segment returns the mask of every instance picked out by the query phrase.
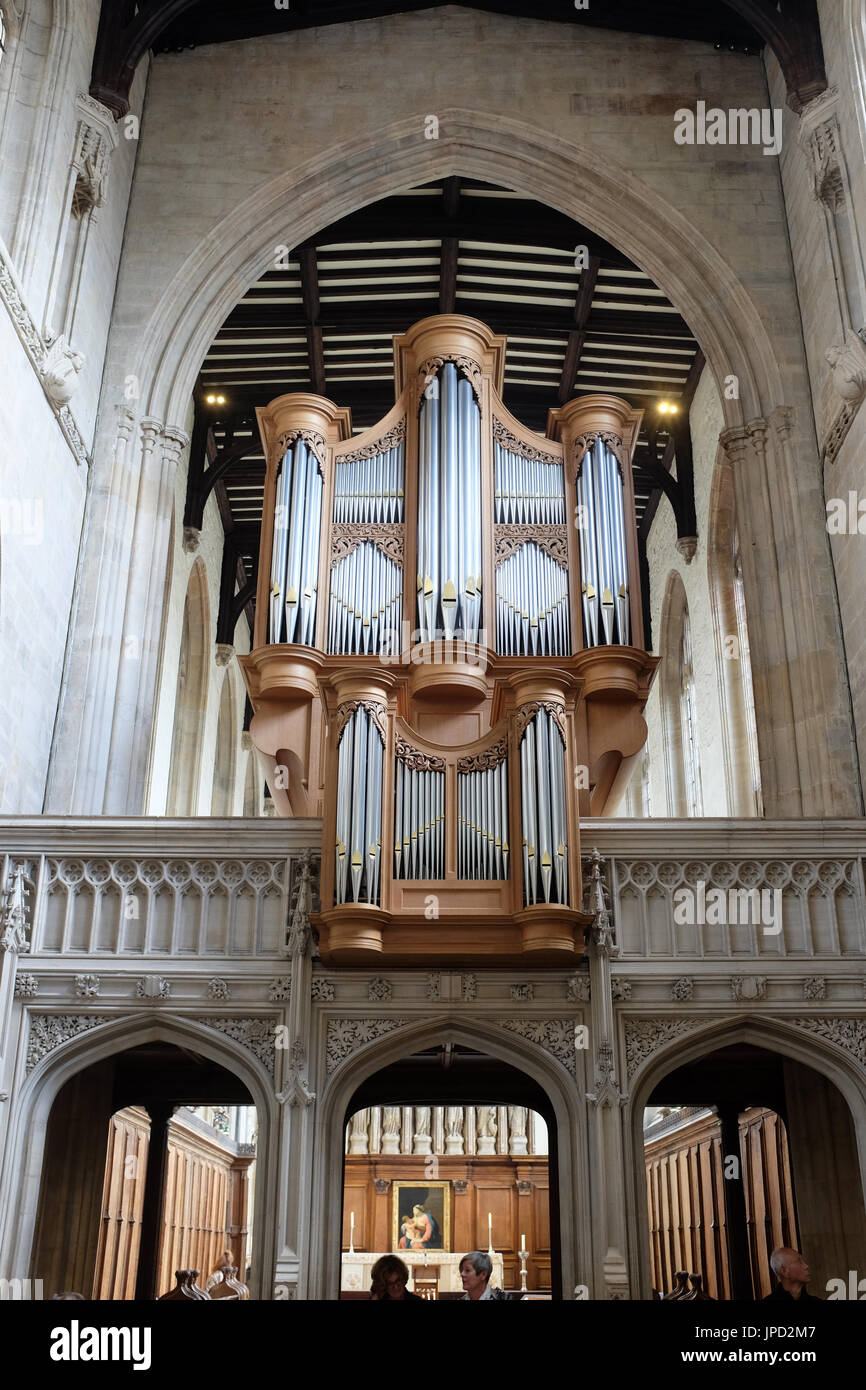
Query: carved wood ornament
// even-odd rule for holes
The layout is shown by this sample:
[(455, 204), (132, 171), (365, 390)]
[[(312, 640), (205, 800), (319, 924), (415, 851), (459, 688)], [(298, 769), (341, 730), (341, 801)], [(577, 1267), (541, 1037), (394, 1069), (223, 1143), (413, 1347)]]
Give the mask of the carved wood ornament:
[(404, 562), (404, 526), (398, 523), (341, 522), (331, 524), (331, 535), (330, 567), (332, 568), (349, 555), (364, 542), (371, 543), (398, 566), (402, 569)]

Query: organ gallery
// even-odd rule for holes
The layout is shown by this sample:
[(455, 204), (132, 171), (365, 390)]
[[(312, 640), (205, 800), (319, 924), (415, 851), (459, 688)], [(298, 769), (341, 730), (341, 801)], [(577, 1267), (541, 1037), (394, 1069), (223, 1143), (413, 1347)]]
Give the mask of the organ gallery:
[[(292, 1374), (309, 1303), (540, 1301), (572, 1304), (569, 1338), (664, 1375), (683, 1328), (810, 1325), (826, 1380), (849, 1308), (822, 1342), (817, 1304), (862, 1302), (866, 1279), (866, 551), (862, 532), (866, 383), (866, 30), (862, 0), (650, 0), (379, 3), (374, 0), (0, 0), (0, 1307), (15, 1302), (18, 1342), (42, 1356), (41, 1318), (73, 1355), (105, 1317), (122, 1354), (134, 1326), (153, 1331), (152, 1366), (200, 1370), (212, 1346), (224, 1377), (273, 1351)], [(439, 1344), (386, 1362), (404, 1376), (445, 1360)], [(510, 1335), (476, 1340), (478, 1365), (525, 1342)], [(207, 1352), (194, 1303), (246, 1304), (209, 1315)], [(336, 1343), (369, 1357), (370, 1335)]]

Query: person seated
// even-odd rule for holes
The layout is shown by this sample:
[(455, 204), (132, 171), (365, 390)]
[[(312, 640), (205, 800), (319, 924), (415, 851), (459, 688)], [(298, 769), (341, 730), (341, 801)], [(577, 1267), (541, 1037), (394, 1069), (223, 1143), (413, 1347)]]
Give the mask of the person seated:
[(396, 1255), (384, 1255), (371, 1268), (371, 1286), (370, 1295), (371, 1301), (426, 1301), (406, 1288), (411, 1274), (405, 1263)]
[(459, 1270), (464, 1291), (461, 1301), (506, 1300), (510, 1301), (510, 1295), (498, 1288), (491, 1288), (489, 1282), (493, 1267), (492, 1261), (489, 1255), (479, 1250), (467, 1254), (460, 1261)]
[(777, 1300), (786, 1302), (821, 1301), (820, 1297), (808, 1293), (806, 1286), (810, 1276), (809, 1267), (799, 1252), (789, 1247), (779, 1247), (771, 1253), (770, 1265), (778, 1281), (776, 1288), (761, 1301)]

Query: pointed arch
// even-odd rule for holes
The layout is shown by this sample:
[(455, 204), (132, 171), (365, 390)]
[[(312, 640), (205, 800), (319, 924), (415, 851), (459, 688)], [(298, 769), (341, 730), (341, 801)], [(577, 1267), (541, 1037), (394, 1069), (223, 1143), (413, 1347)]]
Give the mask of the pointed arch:
[(761, 780), (751, 667), (751, 659), (739, 537), (736, 514), (733, 467), (726, 453), (719, 449), (711, 488), (707, 561), (708, 581), (713, 622), (725, 766), (725, 782), (728, 814), (737, 817), (761, 816), (762, 812)]
[(203, 560), (197, 556), (191, 570), (185, 598), (177, 682), (167, 804), (167, 813), (180, 816), (193, 816), (198, 810), (203, 733), (208, 691), (208, 660), (211, 644), (210, 607), (207, 588), (207, 575)]
[(196, 1052), (237, 1076), (247, 1089), (256, 1108), (258, 1122), (257, 1169), (255, 1192), (253, 1259), (250, 1285), (252, 1298), (269, 1297), (276, 1249), (276, 1231), (266, 1215), (275, 1209), (278, 1177), (279, 1114), (272, 1081), (262, 1066), (242, 1045), (194, 1020), (171, 1015), (144, 1013), (117, 1018), (83, 1033), (60, 1046), (32, 1070), (19, 1089), (7, 1142), (10, 1160), (4, 1167), (8, 1185), (0, 1193), (0, 1249), (7, 1253), (0, 1274), (9, 1278), (17, 1271), (29, 1269), (35, 1229), (47, 1126), (54, 1101), (67, 1081), (95, 1063), (151, 1042), (160, 1041)]

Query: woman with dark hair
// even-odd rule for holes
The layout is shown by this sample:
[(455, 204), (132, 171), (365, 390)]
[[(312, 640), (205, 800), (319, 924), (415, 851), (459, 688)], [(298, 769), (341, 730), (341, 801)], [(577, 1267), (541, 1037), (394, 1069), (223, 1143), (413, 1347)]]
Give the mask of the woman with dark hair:
[(409, 1270), (405, 1263), (396, 1255), (384, 1255), (373, 1265), (371, 1272), (371, 1287), (370, 1296), (372, 1301), (425, 1301), (421, 1298), (408, 1290)]

